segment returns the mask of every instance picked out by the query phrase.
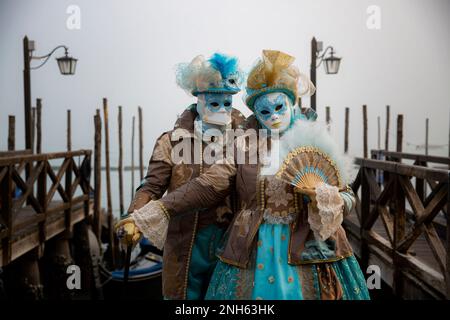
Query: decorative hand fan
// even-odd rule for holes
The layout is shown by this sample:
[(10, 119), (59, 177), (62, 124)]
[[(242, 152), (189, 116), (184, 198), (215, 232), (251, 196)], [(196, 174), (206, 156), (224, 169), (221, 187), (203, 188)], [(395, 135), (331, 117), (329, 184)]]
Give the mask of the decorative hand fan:
[(300, 189), (311, 189), (322, 183), (326, 183), (333, 186), (337, 186), (339, 189), (343, 189), (343, 185), (340, 173), (335, 163), (326, 153), (322, 152), (319, 148), (311, 146), (302, 146), (290, 151), (285, 158), (280, 168), (276, 174), (277, 178)]

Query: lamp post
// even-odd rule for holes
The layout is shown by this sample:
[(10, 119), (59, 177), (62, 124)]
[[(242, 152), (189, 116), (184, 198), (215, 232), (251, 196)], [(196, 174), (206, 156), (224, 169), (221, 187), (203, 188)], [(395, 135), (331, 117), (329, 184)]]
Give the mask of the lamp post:
[[(61, 45), (57, 46), (47, 54), (43, 56), (34, 56), (33, 52), (35, 49), (35, 41), (29, 40), (26, 35), (23, 39), (24, 68), (23, 73), (24, 85), (25, 129), (25, 143), (26, 149), (31, 149), (32, 143), (32, 138), (31, 134), (32, 130), (31, 123), (31, 89), (30, 72), (43, 66), (56, 51), (61, 48), (65, 48), (65, 55), (56, 59), (61, 74), (66, 75), (73, 75), (75, 72), (77, 59), (73, 58), (68, 55), (68, 47)], [(31, 62), (34, 60), (42, 60), (43, 62), (35, 67), (31, 67)]]
[[(317, 41), (314, 36), (311, 42), (311, 56), (310, 75), (310, 79), (316, 88), (316, 92), (311, 97), (311, 108), (316, 111), (316, 97), (317, 93), (316, 74), (316, 70), (323, 62), (326, 74), (337, 74), (339, 70), (341, 58), (334, 56), (335, 52), (333, 46), (328, 46), (324, 51), (323, 48), (323, 44), (321, 41)], [(330, 52), (329, 56), (325, 57), (325, 56), (329, 50)], [(322, 49), (324, 53), (321, 53)]]

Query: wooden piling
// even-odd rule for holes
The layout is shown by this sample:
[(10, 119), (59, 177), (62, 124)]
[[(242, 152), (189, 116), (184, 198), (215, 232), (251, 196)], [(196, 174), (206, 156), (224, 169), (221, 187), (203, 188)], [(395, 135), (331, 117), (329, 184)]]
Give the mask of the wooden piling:
[(389, 149), (389, 139), (390, 121), (390, 107), (388, 104), (386, 107), (386, 124), (385, 141), (385, 150), (388, 151)]
[(142, 113), (142, 109), (139, 105), (138, 109), (139, 123), (139, 157), (140, 177), (140, 181), (142, 181), (144, 176), (143, 154), (143, 122)]
[(425, 155), (428, 155), (429, 153), (429, 118), (426, 118), (425, 139)]
[(381, 148), (381, 119), (379, 115), (377, 118), (377, 149), (380, 150)]
[(71, 111), (69, 108), (67, 111), (67, 150), (70, 151), (71, 151), (72, 147), (71, 132)]
[(120, 105), (118, 108), (118, 127), (119, 149), (118, 169), (119, 187), (119, 195), (120, 215), (122, 216), (125, 214), (124, 209), (124, 205), (123, 184), (123, 145), (122, 124), (122, 108)]
[(328, 106), (326, 106), (326, 122), (328, 131), (330, 131), (330, 107)]
[(8, 120), (8, 151), (14, 151), (15, 149), (15, 116), (11, 115), (9, 115)]
[(98, 108), (95, 117), (94, 115), (95, 133), (94, 161), (94, 231), (98, 239), (102, 238), (101, 237), (101, 188), (101, 124), (100, 111)]
[(367, 110), (367, 106), (365, 105), (363, 105), (363, 134), (364, 154), (364, 158), (367, 158), (368, 156), (368, 129)]
[(107, 213), (108, 225), (109, 237), (110, 243), (112, 247), (112, 261), (114, 267), (116, 264), (116, 256), (114, 232), (114, 223), (112, 209), (111, 187), (110, 166), (110, 160), (109, 137), (109, 123), (108, 106), (107, 99), (103, 98), (104, 127), (105, 143), (105, 153), (106, 175), (106, 185), (107, 207)]
[(134, 169), (135, 171), (134, 164), (134, 148), (135, 124), (135, 116), (133, 116), (132, 119), (132, 128), (131, 147), (131, 197), (133, 200), (134, 196), (134, 192), (135, 188), (134, 181), (134, 173), (135, 175)]
[(396, 151), (398, 152), (402, 152), (403, 138), (403, 115), (401, 114), (399, 114), (397, 118), (397, 146)]
[(36, 107), (32, 107), (31, 112), (31, 120), (30, 118), (31, 124), (31, 128), (30, 132), (31, 138), (31, 152), (34, 153), (35, 151), (35, 141), (36, 123)]
[(40, 154), (42, 150), (42, 106), (41, 99), (37, 98), (36, 115), (36, 153)]
[(349, 134), (349, 109), (350, 108), (346, 107), (345, 112), (345, 124), (344, 141), (344, 152), (347, 153), (348, 153), (349, 141), (348, 142)]

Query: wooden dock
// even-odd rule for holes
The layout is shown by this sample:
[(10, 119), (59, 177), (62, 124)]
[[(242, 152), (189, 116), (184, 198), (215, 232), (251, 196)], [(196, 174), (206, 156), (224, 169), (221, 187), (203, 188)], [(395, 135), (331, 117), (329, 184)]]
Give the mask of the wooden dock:
[(357, 196), (357, 207), (345, 220), (344, 225), (364, 272), (370, 264), (380, 266), (382, 280), (391, 287), (395, 296), (406, 299), (450, 299), (450, 228), (448, 222), (450, 171), (428, 167), (434, 165), (450, 165), (450, 158), (373, 150), (371, 159), (356, 158), (356, 163), (360, 168), (352, 188)]

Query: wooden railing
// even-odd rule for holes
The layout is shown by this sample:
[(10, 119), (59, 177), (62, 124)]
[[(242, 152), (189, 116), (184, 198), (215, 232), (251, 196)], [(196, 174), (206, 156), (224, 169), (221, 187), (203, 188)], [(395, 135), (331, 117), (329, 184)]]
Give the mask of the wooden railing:
[(408, 153), (390, 151), (382, 150), (378, 150), (374, 149), (376, 150), (371, 150), (372, 159), (384, 160), (379, 158), (382, 157), (386, 160), (389, 160), (399, 162), (403, 160), (414, 160), (414, 165), (424, 166), (428, 166), (428, 164), (435, 164), (450, 165), (450, 157), (446, 157), (429, 155)]
[[(357, 197), (357, 205), (355, 211), (343, 222), (351, 238), (356, 239), (357, 247), (355, 251), (359, 254), (364, 270), (370, 264), (380, 264), (383, 279), (392, 287), (395, 294), (406, 299), (421, 296), (420, 291), (429, 297), (450, 299), (450, 229), (446, 209), (449, 203), (450, 171), (405, 164), (397, 162), (357, 158), (356, 163), (360, 168), (352, 187)], [(419, 184), (419, 189), (413, 187), (413, 180), (424, 182), (430, 188), (427, 193), (423, 193), (423, 185)], [(435, 222), (438, 216), (445, 226), (444, 233), (436, 231)], [(425, 247), (422, 251), (419, 246)], [(401, 158), (406, 158), (404, 153)]]
[[(91, 150), (79, 150), (75, 151), (47, 154), (32, 154), (5, 156), (0, 158), (0, 239), (2, 243), (3, 264), (9, 263), (11, 259), (11, 245), (13, 236), (25, 228), (34, 224), (38, 225), (39, 240), (42, 244), (46, 240), (45, 227), (47, 218), (54, 213), (64, 212), (64, 220), (66, 231), (70, 232), (71, 222), (71, 214), (73, 206), (82, 204), (86, 218), (89, 214), (89, 200), (92, 189), (90, 185), (91, 157)], [(28, 178), (24, 178), (23, 169), (28, 166), (31, 168)], [(60, 161), (59, 169), (55, 172), (51, 162)], [(27, 207), (27, 215), (18, 219), (18, 215)], [(16, 190), (20, 190), (19, 194), (15, 196)], [(60, 198), (55, 202), (57, 193)], [(78, 158), (80, 165), (74, 160)], [(80, 195), (76, 196), (77, 191)]]

